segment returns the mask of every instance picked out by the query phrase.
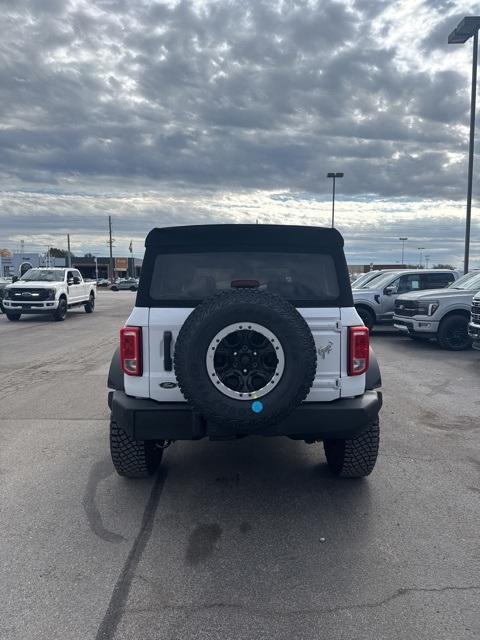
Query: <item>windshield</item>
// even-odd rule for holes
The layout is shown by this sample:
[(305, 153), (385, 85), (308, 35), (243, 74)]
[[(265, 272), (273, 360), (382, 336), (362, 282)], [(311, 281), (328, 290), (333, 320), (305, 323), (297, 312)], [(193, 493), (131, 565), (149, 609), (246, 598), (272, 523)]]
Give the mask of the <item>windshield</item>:
[(57, 269), (29, 269), (19, 280), (20, 282), (25, 281), (56, 282), (60, 282), (64, 280), (64, 271)]
[(376, 283), (378, 282), (380, 278), (390, 274), (391, 273), (387, 274), (384, 272), (380, 272), (378, 273), (372, 274), (369, 278), (364, 280), (359, 286), (355, 286), (352, 288), (358, 288), (362, 289), (367, 288), (370, 283), (372, 283), (372, 287), (374, 282)]
[[(365, 284), (360, 288), (364, 289), (368, 289), (379, 288), (386, 285), (391, 281), (395, 274), (391, 273), (383, 274), (381, 276), (377, 277)], [(397, 275), (401, 275), (401, 272)]]
[(372, 279), (376, 276), (381, 274), (373, 273), (368, 272), (370, 273), (365, 273), (361, 275), (352, 282), (352, 288), (358, 288), (364, 284), (366, 282)]
[(463, 276), (453, 283), (449, 288), (453, 289), (462, 290), (480, 290), (480, 272), (475, 272), (473, 273), (468, 273)]

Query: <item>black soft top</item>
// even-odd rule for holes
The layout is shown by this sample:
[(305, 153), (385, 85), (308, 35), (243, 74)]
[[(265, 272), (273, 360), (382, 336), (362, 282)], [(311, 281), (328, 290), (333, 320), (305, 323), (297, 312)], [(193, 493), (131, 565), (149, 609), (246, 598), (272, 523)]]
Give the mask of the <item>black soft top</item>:
[(219, 248), (230, 246), (234, 247), (245, 246), (251, 247), (257, 245), (264, 247), (269, 244), (277, 246), (289, 246), (297, 248), (334, 247), (339, 249), (344, 247), (343, 237), (337, 230), (329, 228), (292, 225), (234, 224), (213, 224), (211, 225), (198, 225), (155, 228), (150, 231), (146, 239), (145, 246), (149, 248), (212, 246)]

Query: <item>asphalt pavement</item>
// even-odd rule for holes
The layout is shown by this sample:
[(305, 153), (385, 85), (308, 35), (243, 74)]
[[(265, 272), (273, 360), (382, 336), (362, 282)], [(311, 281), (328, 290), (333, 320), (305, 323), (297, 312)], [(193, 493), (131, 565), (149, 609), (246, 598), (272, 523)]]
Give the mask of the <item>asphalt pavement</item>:
[(250, 438), (235, 442), (176, 442), (165, 454), (160, 473), (150, 480), (129, 481), (116, 476), (109, 458), (106, 377), (119, 330), (134, 303), (134, 293), (101, 291), (93, 315), (75, 309), (62, 324), (34, 315), (14, 324), (0, 315), (0, 636), (1, 640), (137, 640), (315, 640), (478, 639), (480, 635), (480, 554), (478, 545), (480, 518), (480, 352), (449, 353), (432, 344), (414, 342), (387, 329), (374, 332), (373, 342), (383, 372), (382, 442), (378, 465), (368, 480), (338, 480), (329, 475), (321, 446), (281, 439)]

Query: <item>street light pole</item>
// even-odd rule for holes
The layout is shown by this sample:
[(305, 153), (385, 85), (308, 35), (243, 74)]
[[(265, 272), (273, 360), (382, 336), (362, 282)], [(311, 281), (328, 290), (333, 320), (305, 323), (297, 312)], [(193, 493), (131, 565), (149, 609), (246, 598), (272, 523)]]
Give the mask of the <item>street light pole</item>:
[(402, 243), (402, 256), (401, 263), (403, 267), (404, 265), (404, 251), (405, 243), (408, 239), (408, 237), (400, 237), (399, 239)]
[(344, 174), (344, 173), (339, 172), (333, 173), (334, 172), (330, 172), (328, 173), (327, 174), (327, 178), (332, 178), (333, 180), (332, 197), (332, 218), (331, 227), (334, 228), (335, 204), (335, 190), (336, 182), (335, 182), (337, 178), (343, 178)]
[(471, 217), (472, 188), (473, 176), (474, 146), (475, 121), (476, 99), (477, 71), (478, 43), (478, 30), (474, 33), (473, 44), (473, 56), (472, 77), (471, 100), (470, 125), (469, 154), (467, 188), (467, 204), (466, 215), (465, 238), (464, 267), (464, 273), (467, 273), (469, 269), (469, 251), (470, 247)]
[(422, 268), (423, 257), (423, 253), (422, 253), (425, 248), (426, 247), (418, 247), (418, 249), (420, 253), (419, 268)]
[(480, 16), (469, 16), (462, 19), (455, 29), (448, 35), (448, 44), (463, 44), (473, 36), (472, 82), (471, 91), (470, 123), (469, 146), (468, 174), (467, 181), (467, 199), (465, 233), (464, 268), (464, 273), (467, 273), (469, 268), (469, 258), (471, 223), (471, 207), (472, 193), (473, 169), (476, 98), (477, 72), (478, 44), (478, 33), (480, 26)]

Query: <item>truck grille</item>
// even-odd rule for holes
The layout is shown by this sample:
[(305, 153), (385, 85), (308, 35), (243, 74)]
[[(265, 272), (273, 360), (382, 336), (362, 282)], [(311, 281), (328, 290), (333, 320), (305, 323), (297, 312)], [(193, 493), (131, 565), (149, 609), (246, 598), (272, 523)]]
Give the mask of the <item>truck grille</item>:
[(471, 313), (471, 317), (472, 321), (480, 324), (480, 300), (473, 300), (472, 305)]
[(407, 317), (411, 317), (416, 315), (418, 308), (416, 302), (397, 300), (395, 303), (395, 315)]
[(13, 288), (9, 290), (9, 298), (14, 301), (34, 302), (47, 300), (50, 292), (46, 289), (37, 288), (39, 289), (31, 288), (32, 289), (21, 288)]

